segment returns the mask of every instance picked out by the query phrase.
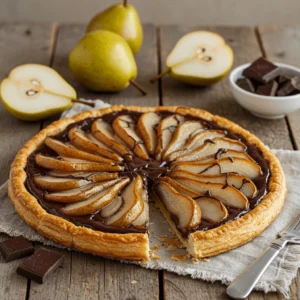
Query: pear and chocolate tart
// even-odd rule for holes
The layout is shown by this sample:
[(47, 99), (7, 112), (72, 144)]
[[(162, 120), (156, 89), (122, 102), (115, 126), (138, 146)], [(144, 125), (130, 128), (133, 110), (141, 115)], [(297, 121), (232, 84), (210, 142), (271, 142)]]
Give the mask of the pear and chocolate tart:
[(192, 256), (200, 258), (219, 254), (242, 245), (261, 233), (279, 213), (283, 205), (286, 191), (285, 178), (279, 162), (273, 154), (257, 137), (228, 120), (202, 110), (182, 107), (126, 107), (121, 105), (83, 113), (74, 117), (54, 122), (31, 139), (18, 153), (11, 167), (9, 186), (9, 194), (12, 202), (21, 218), (43, 235), (61, 244), (98, 255), (131, 260), (149, 259), (149, 197), (156, 201), (162, 213)]

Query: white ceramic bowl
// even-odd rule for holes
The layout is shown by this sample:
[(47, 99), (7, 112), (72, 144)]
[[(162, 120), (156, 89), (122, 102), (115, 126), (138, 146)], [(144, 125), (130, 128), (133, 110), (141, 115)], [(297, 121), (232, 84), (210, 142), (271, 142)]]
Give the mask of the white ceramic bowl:
[[(232, 92), (237, 102), (243, 107), (250, 111), (255, 116), (267, 119), (274, 119), (283, 118), (285, 115), (295, 111), (300, 108), (300, 94), (288, 96), (280, 97), (276, 96), (264, 96), (255, 94), (242, 89), (236, 83), (237, 79), (242, 78), (242, 73), (244, 69), (248, 67), (251, 64), (249, 63), (240, 66), (232, 70), (229, 77), (230, 84)], [(292, 66), (280, 63), (273, 63), (282, 68), (287, 74), (296, 76), (300, 76), (300, 69)]]

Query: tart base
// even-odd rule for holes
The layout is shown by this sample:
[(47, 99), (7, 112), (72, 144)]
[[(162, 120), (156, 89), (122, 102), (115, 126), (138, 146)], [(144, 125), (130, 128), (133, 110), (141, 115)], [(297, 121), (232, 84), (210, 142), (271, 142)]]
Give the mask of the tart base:
[[(278, 160), (272, 152), (264, 146), (262, 142), (248, 131), (228, 120), (211, 114), (203, 110), (183, 107), (127, 107), (121, 105), (82, 113), (74, 117), (56, 121), (41, 131), (27, 143), (18, 153), (11, 167), (9, 187), (9, 196), (19, 216), (30, 226), (46, 237), (65, 246), (98, 255), (129, 260), (140, 260), (149, 259), (149, 243), (148, 234), (136, 233), (119, 234), (115, 233), (107, 233), (76, 225), (60, 217), (50, 214), (41, 207), (37, 199), (28, 192), (25, 186), (26, 176), (25, 168), (28, 156), (42, 144), (47, 136), (55, 135), (63, 130), (70, 124), (91, 117), (99, 117), (106, 114), (125, 109), (138, 112), (165, 111), (198, 117), (214, 122), (223, 127), (243, 136), (248, 142), (256, 145), (262, 153), (264, 158), (268, 160), (271, 174), (268, 186), (268, 193), (254, 209), (238, 219), (232, 221), (210, 230), (191, 233), (188, 239), (182, 240), (186, 246), (190, 254), (198, 258), (212, 256), (235, 248), (251, 240), (262, 232), (274, 219), (280, 212), (283, 205), (286, 191), (285, 176)], [(177, 231), (175, 225), (170, 222), (173, 228)]]

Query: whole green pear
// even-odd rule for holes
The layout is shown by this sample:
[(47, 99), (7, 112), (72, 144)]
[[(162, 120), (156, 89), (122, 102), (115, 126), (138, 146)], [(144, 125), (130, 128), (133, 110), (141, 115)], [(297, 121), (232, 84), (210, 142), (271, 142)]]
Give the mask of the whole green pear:
[(143, 31), (139, 16), (136, 10), (133, 6), (129, 4), (125, 1), (124, 4), (118, 4), (110, 7), (96, 15), (89, 23), (85, 32), (89, 32), (101, 29), (108, 30), (116, 33), (123, 37), (127, 42), (135, 55), (139, 51), (143, 41)]
[(89, 89), (95, 91), (100, 91), (113, 92), (125, 89), (129, 84), (137, 75), (137, 68), (132, 51), (124, 39), (120, 36), (112, 32), (105, 30), (99, 30), (88, 33), (84, 36), (72, 50), (69, 56), (69, 67), (75, 79)]

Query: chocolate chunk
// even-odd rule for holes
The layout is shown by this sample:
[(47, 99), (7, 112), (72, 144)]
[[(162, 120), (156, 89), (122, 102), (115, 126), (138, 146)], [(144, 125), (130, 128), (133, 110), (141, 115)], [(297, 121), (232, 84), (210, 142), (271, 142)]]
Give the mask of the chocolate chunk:
[(34, 248), (32, 244), (23, 237), (19, 236), (20, 237), (11, 238), (0, 243), (0, 251), (2, 254), (6, 262), (8, 262), (19, 259), (20, 258), (31, 255), (34, 251)]
[(277, 79), (277, 81), (279, 84), (280, 85), (287, 82), (289, 80), (290, 80), (291, 77), (287, 75), (281, 74), (283, 75), (280, 75)]
[(61, 265), (64, 256), (60, 254), (45, 248), (39, 248), (36, 252), (19, 266), (17, 270), (18, 274), (35, 281), (39, 283), (43, 283), (49, 275), (55, 271), (55, 269)]
[(263, 58), (260, 58), (255, 61), (247, 68), (243, 71), (242, 75), (243, 75), (249, 79), (252, 79), (261, 83), (265, 84), (269, 82), (277, 77), (282, 73), (281, 69), (272, 63)]
[(257, 88), (256, 93), (261, 95), (268, 96), (275, 96), (278, 87), (278, 83), (274, 80), (269, 83), (264, 85), (261, 85)]
[(255, 87), (251, 81), (250, 79), (246, 78), (241, 78), (237, 80), (236, 83), (239, 87), (245, 90), (250, 92), (255, 93)]
[(281, 86), (279, 90), (277, 92), (277, 96), (286, 96), (294, 94), (296, 94), (300, 93), (300, 77), (298, 76), (294, 76), (296, 77), (293, 77)]

